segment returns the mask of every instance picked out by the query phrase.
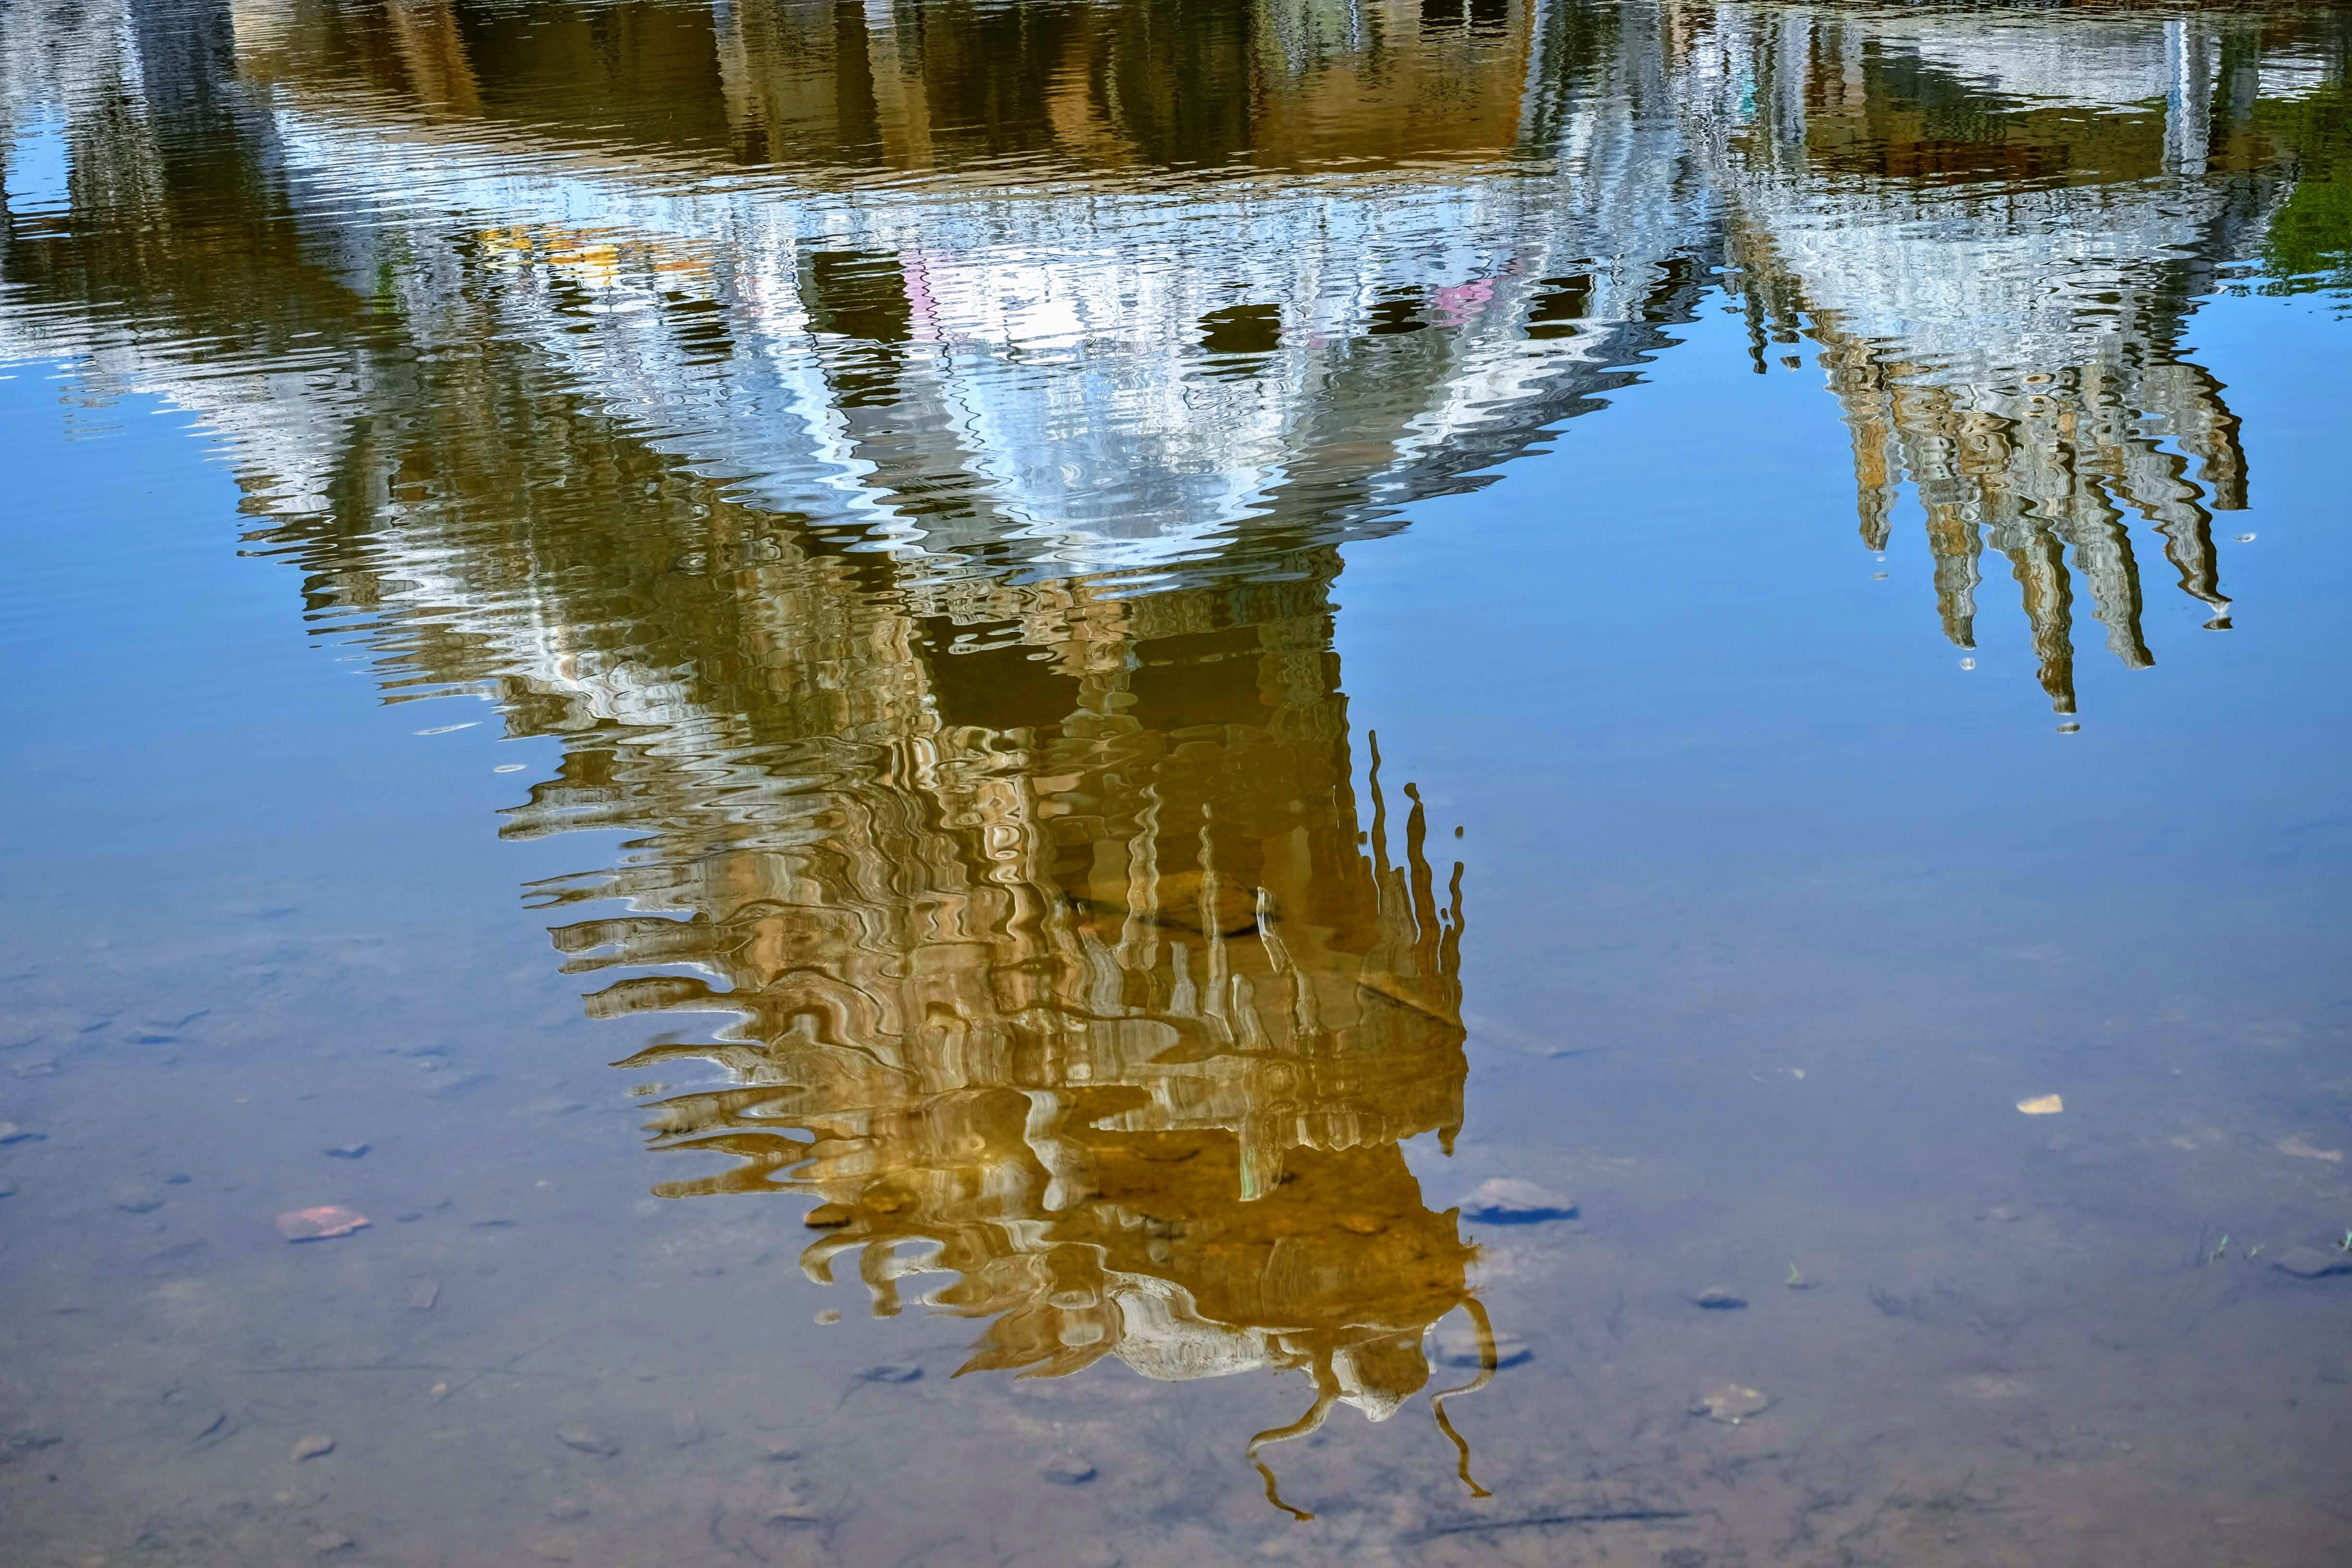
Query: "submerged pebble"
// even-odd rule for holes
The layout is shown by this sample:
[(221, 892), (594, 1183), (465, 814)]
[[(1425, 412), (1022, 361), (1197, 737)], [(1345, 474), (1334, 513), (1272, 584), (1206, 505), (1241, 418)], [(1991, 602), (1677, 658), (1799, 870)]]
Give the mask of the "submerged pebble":
[(64, 1442), (64, 1435), (57, 1431), (38, 1429), (21, 1429), (0, 1436), (0, 1463), (13, 1461), (31, 1453), (60, 1445)]
[(115, 1207), (126, 1213), (134, 1214), (150, 1213), (163, 1205), (164, 1199), (159, 1192), (139, 1184), (126, 1182), (118, 1184), (111, 1189), (110, 1196)]
[(1494, 1178), (1481, 1184), (1463, 1203), (1463, 1215), (1471, 1220), (1489, 1224), (1532, 1224), (1576, 1217), (1580, 1207), (1574, 1200), (1529, 1182), (1514, 1178)]
[(332, 1452), (336, 1446), (335, 1438), (330, 1435), (319, 1433), (306, 1435), (299, 1438), (292, 1447), (290, 1458), (297, 1463), (325, 1456)]
[[(1445, 1366), (1461, 1369), (1475, 1369), (1482, 1365), (1483, 1349), (1476, 1330), (1465, 1323), (1448, 1323), (1434, 1334), (1436, 1359)], [(1494, 1365), (1498, 1369), (1519, 1365), (1532, 1359), (1532, 1352), (1521, 1337), (1506, 1330), (1493, 1333)]]
[(279, 1235), (290, 1242), (307, 1242), (346, 1236), (369, 1226), (369, 1219), (355, 1211), (340, 1205), (320, 1205), (309, 1208), (280, 1213), (273, 1223)]
[(2273, 1260), (2273, 1268), (2304, 1279), (2339, 1276), (2352, 1276), (2352, 1253), (2335, 1247), (2299, 1247), (2283, 1253)]
[(923, 1373), (919, 1366), (904, 1363), (879, 1363), (862, 1370), (856, 1375), (862, 1382), (893, 1384), (909, 1384), (919, 1379)]
[(1769, 1395), (1755, 1388), (1727, 1382), (1703, 1394), (1691, 1406), (1690, 1413), (1726, 1425), (1738, 1425), (1767, 1409), (1773, 1402)]
[(351, 1142), (329, 1147), (322, 1152), (330, 1157), (349, 1160), (359, 1160), (371, 1152), (373, 1146), (366, 1142)]
[(555, 1434), (565, 1446), (578, 1451), (594, 1456), (609, 1458), (619, 1454), (619, 1445), (593, 1426), (578, 1423), (568, 1423), (558, 1427)]
[(1696, 1293), (1690, 1298), (1693, 1304), (1703, 1310), (1717, 1311), (1741, 1310), (1748, 1305), (1746, 1299), (1723, 1287), (1710, 1287)]
[(25, 1129), (12, 1122), (0, 1121), (0, 1146), (40, 1140), (43, 1135)]
[(1996, 1373), (1977, 1373), (1959, 1378), (1952, 1384), (1955, 1390), (1967, 1397), (1982, 1400), (2003, 1400), (2022, 1397), (2032, 1393), (2031, 1386), (2021, 1379)]
[(1042, 1466), (1040, 1473), (1044, 1479), (1057, 1485), (1078, 1486), (1096, 1479), (1097, 1472), (1096, 1467), (1083, 1459), (1066, 1458)]

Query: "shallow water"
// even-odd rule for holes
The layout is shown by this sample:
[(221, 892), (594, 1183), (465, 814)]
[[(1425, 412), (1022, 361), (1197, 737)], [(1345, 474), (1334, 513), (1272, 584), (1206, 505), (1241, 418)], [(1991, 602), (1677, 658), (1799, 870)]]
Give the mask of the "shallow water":
[[(2352, 968), (2345, 955), (2351, 567), (2339, 459), (2352, 428), (2352, 9), (1535, 3), (488, 4), (467, 0), (0, 0), (0, 1556), (14, 1563), (2336, 1563), (2352, 1555)], [(331, 1205), (365, 1227), (289, 1244), (276, 1218)]]

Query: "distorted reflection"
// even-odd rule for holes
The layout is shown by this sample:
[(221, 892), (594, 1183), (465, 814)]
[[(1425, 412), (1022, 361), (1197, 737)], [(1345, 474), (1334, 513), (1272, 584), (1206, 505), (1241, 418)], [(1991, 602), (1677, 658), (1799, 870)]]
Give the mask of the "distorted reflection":
[[(2230, 601), (2221, 590), (2211, 512), (2246, 506), (2246, 463), (2219, 383), (2181, 353), (2188, 316), (2226, 260), (2252, 256), (2294, 183), (2284, 148), (2255, 126), (2266, 70), (2260, 18), (2120, 18), (2028, 36), (1999, 19), (1828, 14), (1790, 15), (1761, 33), (1711, 37), (1727, 209), (1727, 252), (1742, 279), (1760, 370), (1770, 344), (1811, 336), (1853, 435), (1862, 542), (1885, 551), (1901, 484), (1916, 488), (1945, 635), (1969, 648), (1987, 537), (2017, 580), (2042, 685), (2059, 712), (2074, 712), (2073, 579), (2082, 579), (2111, 653), (2129, 668), (2150, 665), (2138, 572), (2124, 508), (2152, 528), (2184, 594), (2204, 606), (2209, 629), (2230, 627)], [(2288, 55), (2270, 68), (2273, 91), (2313, 85), (2312, 63)], [(1722, 113), (1722, 93), (1753, 92), (1752, 114)]]
[(707, 1059), (719, 1081), (658, 1099), (657, 1142), (729, 1161), (662, 1191), (811, 1198), (810, 1273), (851, 1256), (880, 1313), (921, 1273), (929, 1306), (986, 1322), (970, 1368), (1064, 1374), (1108, 1355), (1158, 1379), (1297, 1368), (1314, 1384), (1310, 1410), (1251, 1449), (1313, 1430), (1339, 1402), (1382, 1418), (1431, 1382), (1424, 1333), (1458, 1309), (1494, 1360), (1455, 1216), (1426, 1200), (1402, 1145), (1462, 1126), (1461, 865), (1441, 872), (1417, 797), (1400, 826), (1347, 717), (1331, 626), (1340, 545), (1401, 526), (1412, 502), (1471, 487), (1627, 388), (1710, 300), (1747, 311), (1758, 370), (1816, 360), (1852, 436), (1864, 545), (1886, 551), (1915, 492), (1944, 634), (1972, 648), (1987, 542), (2011, 564), (2050, 700), (2073, 711), (2075, 584), (2123, 664), (2148, 665), (2136, 520), (2212, 627), (2231, 625), (2211, 516), (2246, 504), (2237, 418), (2183, 343), (2196, 304), (2267, 255), (2344, 265), (2304, 192), (2332, 174), (2347, 37), (2341, 16), (1538, 4), (1534, 0), (1125, 0), (1107, 5), (493, 4), (461, 0), (8, 3), (0, 356), (67, 364), (84, 402), (143, 392), (195, 412), (219, 437), (263, 550), (299, 563), (317, 623), (371, 640), (388, 695), (490, 694), (514, 733), (565, 736), (563, 768), (510, 816), (516, 836), (604, 827), (634, 835), (620, 864), (540, 887), (572, 969), (631, 969), (589, 998), (594, 1015), (731, 1014), (710, 1037), (662, 1037), (625, 1066)]
[(1453, 1212), (1433, 1212), (1398, 1145), (1430, 1131), (1449, 1147), (1462, 1121), (1461, 863), (1439, 893), (1418, 798), (1411, 799), (1397, 858), (1373, 755), (1370, 822), (1360, 822), (1326, 595), (1338, 562), (1323, 549), (1291, 557), (1286, 581), (1109, 601), (1068, 586), (1005, 592), (985, 647), (945, 644), (916, 616), (844, 596), (822, 563), (775, 558), (752, 570), (775, 628), (748, 675), (768, 750), (716, 794), (712, 758), (670, 756), (670, 731), (573, 752), (566, 777), (515, 814), (515, 834), (564, 829), (582, 807), (656, 829), (614, 879), (550, 888), (551, 902), (613, 898), (676, 912), (594, 919), (556, 928), (572, 968), (693, 968), (620, 979), (588, 1000), (597, 1016), (723, 1009), (740, 1018), (711, 1041), (663, 1041), (622, 1065), (641, 1069), (708, 1058), (725, 1083), (662, 1100), (655, 1127), (667, 1146), (730, 1155), (730, 1170), (659, 1188), (665, 1194), (795, 1193), (820, 1200), (803, 1267), (820, 1281), (851, 1254), (879, 1315), (898, 1312), (902, 1277), (944, 1271), (931, 1307), (989, 1321), (971, 1369), (1069, 1373), (1107, 1354), (1162, 1380), (1297, 1367), (1314, 1380), (1313, 1409), (1251, 1447), (1312, 1431), (1339, 1400), (1381, 1420), (1429, 1381), (1423, 1333), (1457, 1307), (1484, 1330)]
[(2343, 75), (2342, 19), (2285, 11), (2053, 18), (1982, 9), (1864, 13), (1748, 5), (1135, 4), (1047, 7), (415, 4), (11, 5), (5, 353), (73, 359), (91, 391), (155, 391), (194, 409), (225, 436), (257, 512), (309, 520), (388, 485), (370, 437), (387, 421), (485, 419), (426, 373), (496, 353), (744, 499), (905, 559), (917, 573), (1176, 571), (1250, 549), (1376, 531), (1413, 500), (1470, 485), (1626, 384), (1719, 278), (1752, 315), (1759, 368), (1810, 335), (1853, 437), (1864, 543), (1886, 548), (1906, 482), (1917, 493), (1944, 630), (1970, 647), (1986, 540), (2011, 563), (2050, 698), (2071, 710), (2074, 579), (2124, 664), (2148, 664), (2131, 513), (2215, 629), (2231, 625), (2210, 515), (2245, 503), (2246, 469), (2222, 390), (2182, 350), (2186, 319), (2235, 262), (2293, 251), (2326, 267)]

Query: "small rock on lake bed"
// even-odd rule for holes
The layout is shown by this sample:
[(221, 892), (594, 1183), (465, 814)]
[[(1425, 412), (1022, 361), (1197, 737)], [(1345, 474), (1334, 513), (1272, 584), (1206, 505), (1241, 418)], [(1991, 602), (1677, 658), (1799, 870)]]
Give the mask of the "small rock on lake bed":
[(2311, 1279), (2352, 1275), (2352, 1253), (2335, 1247), (2299, 1247), (2282, 1254), (2273, 1260), (2274, 1268), (2299, 1278)]
[(608, 1458), (619, 1454), (619, 1446), (594, 1427), (583, 1424), (571, 1423), (557, 1427), (556, 1435), (565, 1446), (586, 1454)]
[(1759, 1390), (1727, 1382), (1701, 1395), (1691, 1407), (1691, 1415), (1702, 1415), (1717, 1423), (1736, 1426), (1769, 1408), (1772, 1402), (1771, 1397)]
[(337, 1205), (321, 1205), (281, 1213), (275, 1217), (274, 1225), (278, 1233), (289, 1242), (309, 1242), (349, 1235), (371, 1224), (367, 1218), (353, 1210)]
[(324, 1434), (309, 1434), (298, 1439), (291, 1451), (291, 1461), (299, 1463), (316, 1458), (323, 1457), (332, 1452), (336, 1445), (333, 1436)]
[[(1445, 1366), (1471, 1370), (1482, 1366), (1486, 1351), (1475, 1329), (1467, 1324), (1449, 1323), (1434, 1333), (1436, 1359)], [(1507, 1331), (1498, 1331), (1492, 1334), (1493, 1364), (1498, 1369), (1519, 1365), (1532, 1359), (1532, 1352), (1519, 1336)]]
[(1514, 1178), (1493, 1178), (1480, 1184), (1463, 1203), (1464, 1216), (1476, 1222), (1503, 1225), (1539, 1223), (1577, 1217), (1580, 1206), (1574, 1200), (1529, 1182)]

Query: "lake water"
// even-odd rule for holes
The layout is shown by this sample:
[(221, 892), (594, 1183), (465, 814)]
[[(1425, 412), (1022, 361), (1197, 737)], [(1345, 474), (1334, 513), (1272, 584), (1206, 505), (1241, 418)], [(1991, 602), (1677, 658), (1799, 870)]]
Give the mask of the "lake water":
[(2352, 1562), (2352, 9), (1462, 0), (0, 0), (0, 1559), (21, 1564), (958, 1563), (2319, 1564)]

